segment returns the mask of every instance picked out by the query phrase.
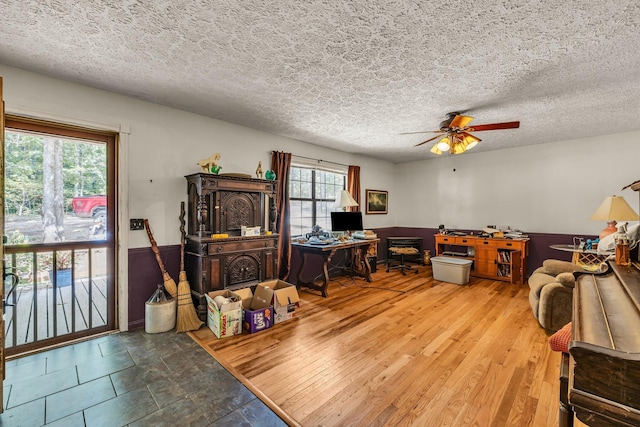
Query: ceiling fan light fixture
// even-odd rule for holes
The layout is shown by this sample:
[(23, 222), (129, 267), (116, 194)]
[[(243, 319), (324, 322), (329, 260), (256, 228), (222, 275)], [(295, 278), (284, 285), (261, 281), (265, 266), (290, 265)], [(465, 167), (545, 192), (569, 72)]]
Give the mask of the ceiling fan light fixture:
[(472, 141), (467, 144), (467, 148), (465, 149), (469, 150), (475, 147), (478, 143), (478, 141)]
[(441, 155), (443, 152), (439, 149), (438, 148), (438, 144), (434, 144), (434, 145), (430, 151), (435, 154), (437, 155)]
[(463, 139), (468, 143), (474, 142), (476, 143), (481, 141), (482, 140), (473, 135), (465, 132), (464, 134), (464, 138)]
[(459, 154), (464, 153), (467, 149), (467, 145), (463, 140), (462, 142), (456, 143), (452, 148), (452, 154)]
[(435, 145), (439, 150), (444, 152), (449, 150), (451, 146), (448, 137), (446, 137), (441, 140)]
[(470, 134), (465, 132), (463, 137), (462, 140), (465, 144), (465, 145), (466, 150), (469, 150), (476, 146), (478, 142), (482, 141), (481, 140), (473, 135)]
[[(447, 114), (447, 119), (440, 124), (440, 131), (411, 132), (414, 133), (437, 133), (447, 135), (432, 146), (431, 152), (438, 155), (448, 151), (451, 154), (460, 154), (474, 148), (482, 140), (468, 132), (486, 131), (519, 128), (520, 121), (486, 124), (473, 126), (469, 126), (470, 122), (474, 119), (470, 116), (464, 116), (457, 112), (452, 112)], [(415, 145), (419, 146), (437, 139), (439, 135)]]

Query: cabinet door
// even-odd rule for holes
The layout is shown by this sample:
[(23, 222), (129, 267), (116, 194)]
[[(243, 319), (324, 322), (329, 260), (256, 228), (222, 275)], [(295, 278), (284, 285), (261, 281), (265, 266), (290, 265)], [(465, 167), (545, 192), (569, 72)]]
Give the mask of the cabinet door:
[(230, 255), (225, 257), (226, 282), (225, 287), (236, 287), (242, 283), (251, 282), (255, 282), (260, 280), (261, 265), (260, 260), (260, 252), (253, 252), (255, 253), (250, 253), (235, 255)]
[(263, 226), (261, 221), (262, 217), (261, 212), (262, 212), (261, 197), (260, 193), (223, 191), (218, 191), (215, 196), (214, 217), (214, 222), (215, 232), (222, 233), (228, 232), (233, 235), (240, 235), (241, 226), (253, 227), (256, 226)]
[(522, 269), (522, 251), (512, 251), (511, 254), (511, 283), (523, 284)]
[(487, 241), (479, 241), (475, 246), (475, 253), (474, 274), (485, 277), (494, 277), (497, 275), (496, 252), (496, 248)]

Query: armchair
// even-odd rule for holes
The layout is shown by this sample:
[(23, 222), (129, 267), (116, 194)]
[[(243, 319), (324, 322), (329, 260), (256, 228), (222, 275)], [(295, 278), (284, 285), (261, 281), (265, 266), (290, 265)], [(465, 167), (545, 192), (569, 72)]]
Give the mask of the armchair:
[(574, 273), (588, 272), (572, 262), (549, 259), (543, 262), (543, 266), (536, 269), (528, 279), (529, 291), (529, 300), (534, 316), (540, 325), (549, 334), (556, 332), (572, 320), (572, 302), (575, 279)]

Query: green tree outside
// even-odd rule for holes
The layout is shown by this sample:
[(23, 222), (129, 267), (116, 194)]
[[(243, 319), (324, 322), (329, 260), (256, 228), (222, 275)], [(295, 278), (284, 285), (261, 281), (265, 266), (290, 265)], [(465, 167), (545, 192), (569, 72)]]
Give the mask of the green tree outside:
[(25, 236), (26, 232), (15, 228), (4, 230), (9, 239), (9, 244), (17, 244), (38, 241), (59, 241), (63, 239), (64, 227), (64, 218), (73, 214), (72, 201), (73, 197), (106, 194), (107, 187), (106, 164), (106, 144), (48, 136), (10, 130), (5, 131), (5, 220), (12, 224), (40, 219), (42, 224), (41, 236)]

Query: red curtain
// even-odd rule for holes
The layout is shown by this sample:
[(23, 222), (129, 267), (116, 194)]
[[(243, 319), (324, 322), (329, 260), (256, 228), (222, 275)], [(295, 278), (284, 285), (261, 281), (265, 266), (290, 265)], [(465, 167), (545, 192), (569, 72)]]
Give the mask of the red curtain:
[(356, 201), (360, 205), (358, 206), (349, 207), (349, 210), (355, 212), (361, 211), (361, 200), (360, 195), (361, 191), (360, 184), (360, 167), (358, 166), (351, 165), (348, 167), (347, 182), (347, 189), (351, 195)]
[(278, 277), (282, 280), (286, 280), (290, 273), (291, 255), (292, 251), (291, 242), (290, 219), (289, 194), (288, 180), (292, 157), (291, 153), (278, 152), (274, 151), (272, 154), (271, 169), (275, 172), (277, 181), (276, 202), (276, 206), (278, 217), (276, 222), (277, 232), (279, 234), (278, 243)]

